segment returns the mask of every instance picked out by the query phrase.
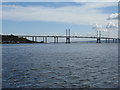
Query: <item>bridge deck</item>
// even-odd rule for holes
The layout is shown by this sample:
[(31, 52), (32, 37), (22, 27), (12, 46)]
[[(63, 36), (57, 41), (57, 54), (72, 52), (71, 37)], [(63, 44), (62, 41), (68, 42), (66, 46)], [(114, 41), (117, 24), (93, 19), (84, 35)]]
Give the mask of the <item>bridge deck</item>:
[[(36, 35), (17, 35), (15, 36), (24, 37), (49, 37), (54, 38), (55, 37), (62, 38), (66, 38), (66, 36), (51, 36), (47, 35), (49, 36), (41, 35), (42, 36)], [(106, 37), (91, 37), (79, 36), (70, 36), (70, 38), (95, 38), (108, 39), (120, 39), (120, 38), (116, 38)]]

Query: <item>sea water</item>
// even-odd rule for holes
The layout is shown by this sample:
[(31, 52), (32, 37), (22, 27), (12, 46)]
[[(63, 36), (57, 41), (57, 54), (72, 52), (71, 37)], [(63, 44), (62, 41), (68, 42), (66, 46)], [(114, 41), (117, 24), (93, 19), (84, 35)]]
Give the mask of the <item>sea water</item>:
[(52, 44), (3, 44), (2, 47), (2, 67), (3, 71), (2, 82), (3, 88), (87, 88), (117, 88), (118, 86), (118, 44), (112, 43), (82, 43), (78, 43), (64, 44), (66, 43), (58, 44), (54, 44), (50, 43)]

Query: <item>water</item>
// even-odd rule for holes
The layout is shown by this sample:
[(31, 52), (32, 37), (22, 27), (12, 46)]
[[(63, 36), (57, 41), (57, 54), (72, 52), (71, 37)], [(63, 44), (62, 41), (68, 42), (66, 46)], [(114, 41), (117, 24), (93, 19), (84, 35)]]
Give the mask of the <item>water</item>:
[(27, 88), (87, 88), (117, 88), (118, 86), (118, 45), (114, 43), (108, 44), (103, 43), (99, 44), (93, 43), (73, 43), (71, 44), (4, 44), (2, 48), (3, 48), (3, 88), (18, 88), (22, 87)]

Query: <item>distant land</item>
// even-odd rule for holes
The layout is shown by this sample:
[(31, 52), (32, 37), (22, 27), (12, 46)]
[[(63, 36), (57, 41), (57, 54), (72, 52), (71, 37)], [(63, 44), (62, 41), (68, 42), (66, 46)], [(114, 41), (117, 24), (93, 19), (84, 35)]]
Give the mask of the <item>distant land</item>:
[(42, 42), (38, 42), (32, 41), (22, 37), (15, 36), (11, 34), (12, 35), (2, 35), (2, 40), (0, 40), (1, 42), (0, 43), (4, 44), (11, 43), (11, 44), (14, 43), (12, 44), (19, 43), (45, 43), (41, 41)]

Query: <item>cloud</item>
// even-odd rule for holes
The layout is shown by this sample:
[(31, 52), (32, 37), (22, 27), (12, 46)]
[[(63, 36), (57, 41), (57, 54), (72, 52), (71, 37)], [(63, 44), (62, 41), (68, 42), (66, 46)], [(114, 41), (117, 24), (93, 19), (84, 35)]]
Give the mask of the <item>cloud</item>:
[(106, 36), (111, 37), (118, 37), (118, 19), (110, 19), (112, 20), (107, 20), (109, 21), (104, 28), (108, 31), (107, 32)]
[(116, 13), (112, 13), (108, 18), (108, 20), (113, 20), (118, 19), (118, 15), (120, 14)]
[(93, 25), (93, 29), (98, 30), (99, 30), (103, 27), (102, 26), (98, 24), (94, 24), (96, 25)]
[(120, 14), (116, 13), (112, 13), (108, 18), (109, 21), (107, 25), (106, 26), (107, 29), (110, 30), (118, 30), (118, 18)]
[(114, 6), (118, 6), (118, 3), (112, 2), (114, 3), (102, 2), (86, 2), (84, 7), (87, 8), (102, 8)]
[(101, 25), (97, 24), (95, 24), (95, 26), (94, 24), (92, 28), (97, 31), (101, 31), (106, 32), (109, 30), (107, 28)]
[(102, 13), (102, 11), (95, 8), (100, 8), (105, 7), (114, 6), (117, 4), (115, 3), (103, 3), (105, 4), (101, 3), (85, 3), (84, 5), (76, 6), (66, 6), (55, 8), (51, 7), (39, 6), (26, 6), (10, 5), (3, 5), (3, 19), (19, 21), (40, 21), (57, 22), (69, 23), (76, 24), (83, 24), (92, 25), (96, 23), (103, 24), (107, 21), (106, 18), (110, 15), (108, 14)]
[(110, 14), (104, 13), (99, 9), (96, 8), (102, 8), (106, 7), (117, 6), (117, 3), (85, 3), (82, 5), (78, 6), (71, 5), (73, 6), (52, 7), (38, 6), (33, 6), (27, 5), (28, 6), (13, 5), (3, 5), (3, 9), (2, 13), (3, 17), (1, 19), (7, 20), (20, 21), (40, 21), (55, 22), (70, 23), (75, 24), (92, 25), (93, 25), (93, 29), (97, 30), (101, 30), (102, 31), (107, 32), (111, 30), (114, 31), (111, 33), (115, 34), (114, 33), (117, 28), (117, 20), (116, 18), (118, 17), (117, 13), (109, 15)]
[(106, 24), (104, 25), (94, 24), (92, 28), (95, 30), (100, 31), (109, 32), (107, 31), (111, 31), (115, 32), (113, 31), (118, 30), (118, 21), (117, 20), (114, 20), (110, 21)]
[(107, 24), (106, 28), (109, 29), (114, 29), (112, 30), (116, 29), (115, 30), (118, 28), (118, 24), (115, 23), (111, 21)]

